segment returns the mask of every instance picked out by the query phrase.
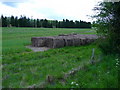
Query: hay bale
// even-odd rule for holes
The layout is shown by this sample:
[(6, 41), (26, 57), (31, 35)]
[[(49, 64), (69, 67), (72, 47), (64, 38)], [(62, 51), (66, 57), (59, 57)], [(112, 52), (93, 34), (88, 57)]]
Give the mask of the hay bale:
[(73, 46), (80, 46), (81, 44), (81, 40), (79, 38), (75, 37), (73, 39)]
[(86, 38), (80, 38), (80, 43), (81, 41), (80, 45), (85, 45), (86, 44), (85, 39)]
[(42, 38), (38, 38), (37, 41), (37, 46), (40, 47), (41, 47), (45, 46), (45, 39), (46, 41), (45, 37), (40, 37)]
[(35, 46), (35, 39), (36, 41), (35, 37), (32, 37), (31, 40), (32, 46)]
[(90, 43), (94, 41), (98, 38), (96, 35), (90, 35), (76, 34), (71, 34), (65, 35), (67, 34), (62, 34), (62, 35), (50, 37), (35, 37), (31, 38), (32, 46), (37, 47), (45, 47), (54, 48), (58, 48), (66, 46), (76, 46), (85, 45)]
[[(38, 46), (43, 46), (44, 45), (44, 47), (49, 47), (49, 48), (59, 48), (59, 47), (64, 47), (64, 41), (63, 38), (60, 38), (57, 36), (57, 37), (55, 36), (54, 37), (44, 37), (44, 38), (42, 38), (42, 40), (38, 40), (44, 43), (43, 44)], [(36, 42), (41, 44), (40, 42)], [(41, 39), (41, 38), (38, 38)], [(43, 40), (43, 41), (42, 41)]]
[[(31, 37), (32, 46), (37, 47), (39, 47), (39, 42), (38, 44), (39, 40), (42, 40), (40, 38), (42, 37), (33, 37), (32, 39)], [(42, 42), (41, 41), (41, 43), (42, 43)]]
[(33, 37), (32, 39), (31, 37), (32, 45), (33, 46), (38, 47), (42, 47), (51, 45), (52, 43), (53, 37)]
[(52, 48), (53, 46), (53, 41), (54, 37), (45, 37), (45, 42), (44, 46), (47, 47)]
[(63, 37), (54, 37), (53, 42), (53, 48), (57, 48), (64, 47), (65, 46), (65, 42)]
[(73, 46), (74, 44), (74, 38), (71, 36), (65, 36), (67, 37), (62, 37), (64, 38), (65, 46)]

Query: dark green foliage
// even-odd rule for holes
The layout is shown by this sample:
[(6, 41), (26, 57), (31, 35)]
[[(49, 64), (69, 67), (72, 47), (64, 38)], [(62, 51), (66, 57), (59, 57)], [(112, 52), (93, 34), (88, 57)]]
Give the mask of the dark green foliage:
[(120, 51), (120, 25), (119, 27), (120, 23), (120, 2), (102, 2), (104, 3), (100, 3), (99, 6), (100, 7), (95, 7), (96, 12), (98, 10), (99, 12), (100, 13), (93, 17), (97, 18), (97, 21), (93, 23), (95, 24), (93, 26), (97, 27), (96, 28), (96, 30), (99, 36), (106, 37), (102, 39), (98, 42), (102, 42), (100, 43), (99, 44), (99, 45), (102, 50), (105, 54), (112, 53), (118, 53), (119, 55)]
[(2, 14), (1, 18), (2, 22), (2, 27), (7, 27), (7, 17), (4, 17)]
[(13, 22), (15, 22), (15, 26), (18, 27), (19, 26), (18, 23), (18, 17), (15, 17), (15, 21)]
[(37, 27), (52, 28), (91, 28), (91, 23), (90, 22), (80, 21), (82, 20), (78, 21), (73, 22), (73, 20), (63, 19), (63, 21), (52, 20), (42, 19), (32, 19), (25, 17), (27, 16), (22, 16), (22, 14), (20, 18), (12, 16), (10, 17), (4, 17), (2, 14), (1, 18), (2, 22), (2, 27), (8, 27), (6, 26), (12, 27), (10, 26), (15, 27)]
[(14, 16), (11, 16), (10, 21), (12, 23), (9, 23), (13, 26), (15, 26), (15, 20)]

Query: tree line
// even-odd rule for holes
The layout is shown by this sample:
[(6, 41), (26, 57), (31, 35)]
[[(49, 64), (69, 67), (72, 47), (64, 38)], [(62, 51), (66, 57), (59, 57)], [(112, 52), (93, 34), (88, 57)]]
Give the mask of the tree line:
[(89, 22), (79, 20), (81, 21), (77, 21), (76, 19), (76, 21), (65, 19), (61, 20), (63, 21), (54, 20), (40, 19), (32, 19), (25, 17), (27, 16), (23, 16), (21, 15), (19, 19), (17, 16), (15, 18), (14, 16), (8, 17), (1, 15), (2, 25), (2, 27), (36, 27), (40, 28), (38, 27), (49, 28), (91, 28), (91, 23)]

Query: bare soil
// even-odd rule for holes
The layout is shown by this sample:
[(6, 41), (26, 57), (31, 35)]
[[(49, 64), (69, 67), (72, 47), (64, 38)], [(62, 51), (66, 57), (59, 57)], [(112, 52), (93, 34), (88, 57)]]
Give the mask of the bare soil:
[(51, 48), (45, 47), (34, 47), (30, 45), (25, 47), (28, 48), (32, 50), (33, 52), (46, 51), (50, 49)]

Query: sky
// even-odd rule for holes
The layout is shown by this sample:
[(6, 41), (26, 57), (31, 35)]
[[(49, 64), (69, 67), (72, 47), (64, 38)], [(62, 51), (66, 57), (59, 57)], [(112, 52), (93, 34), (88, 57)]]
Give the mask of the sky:
[(30, 18), (37, 19), (37, 18), (40, 19), (57, 20), (69, 19), (70, 20), (81, 20), (89, 22), (92, 22), (92, 20), (90, 16), (95, 14), (95, 13), (92, 9), (96, 6), (99, 1), (103, 1), (101, 0), (0, 0), (0, 15), (4, 14), (2, 15), (7, 16), (11, 16), (11, 15), (20, 17), (20, 15), (24, 15)]

